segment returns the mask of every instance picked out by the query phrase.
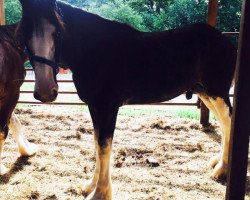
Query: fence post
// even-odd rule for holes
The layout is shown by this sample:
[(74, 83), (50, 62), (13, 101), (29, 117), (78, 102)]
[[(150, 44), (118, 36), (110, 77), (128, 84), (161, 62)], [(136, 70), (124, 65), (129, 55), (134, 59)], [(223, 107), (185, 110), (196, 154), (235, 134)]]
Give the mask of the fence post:
[(243, 0), (242, 8), (241, 23), (239, 42), (238, 49), (238, 54), (236, 66), (236, 77), (235, 82), (234, 105), (233, 110), (231, 132), (229, 158), (229, 169), (227, 179), (228, 180), (226, 196), (226, 200), (245, 200), (246, 181), (248, 161), (249, 143), (250, 125), (249, 121), (250, 115), (250, 87), (249, 83), (250, 71), (250, 0)]
[(217, 18), (218, 12), (218, 0), (209, 0), (208, 9), (208, 16), (207, 20), (208, 24), (214, 27), (216, 27)]
[[(208, 24), (214, 27), (216, 26), (216, 20), (218, 12), (218, 0), (209, 0), (208, 9), (208, 16), (207, 20)], [(200, 123), (204, 126), (209, 124), (209, 110), (201, 100), (200, 102)]]
[(0, 0), (0, 25), (4, 25), (5, 24), (5, 20), (4, 5), (4, 0)]

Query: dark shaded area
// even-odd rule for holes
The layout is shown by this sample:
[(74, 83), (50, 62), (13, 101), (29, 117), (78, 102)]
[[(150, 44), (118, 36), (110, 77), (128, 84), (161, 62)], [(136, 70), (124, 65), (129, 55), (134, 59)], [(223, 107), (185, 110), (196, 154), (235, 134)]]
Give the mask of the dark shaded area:
[(16, 161), (12, 166), (9, 172), (6, 174), (2, 176), (0, 176), (0, 185), (3, 184), (7, 184), (12, 176), (13, 176), (17, 173), (19, 173), (23, 170), (25, 166), (30, 165), (31, 165), (31, 162), (29, 160), (30, 157), (19, 157)]

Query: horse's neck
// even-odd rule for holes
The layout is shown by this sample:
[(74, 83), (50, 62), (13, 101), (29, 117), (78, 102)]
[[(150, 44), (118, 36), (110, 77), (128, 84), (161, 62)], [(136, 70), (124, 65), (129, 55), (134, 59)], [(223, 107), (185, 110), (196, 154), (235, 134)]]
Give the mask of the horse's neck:
[(18, 23), (15, 24), (7, 25), (0, 26), (2, 27), (2, 28), (6, 33), (7, 35), (8, 33), (8, 36), (13, 38), (13, 40), (19, 44), (20, 46), (22, 42), (21, 35), (22, 34), (17, 33), (16, 30), (18, 26)]
[(134, 37), (141, 33), (128, 25), (113, 21), (105, 19), (99, 16), (71, 6), (60, 2), (58, 5), (61, 10), (62, 15), (65, 26), (65, 37), (63, 37), (62, 46), (62, 56), (64, 63), (72, 67), (75, 65), (79, 65), (79, 63), (82, 63), (82, 52), (87, 52), (89, 48), (91, 48), (97, 44), (101, 41), (115, 40), (117, 38)]
[(67, 24), (66, 23), (66, 27), (70, 33), (71, 29), (73, 31), (77, 31), (77, 32), (73, 34), (79, 34), (83, 33), (86, 36), (93, 36), (93, 34), (96, 34), (95, 37), (98, 35), (101, 37), (106, 35), (104, 34), (106, 34), (110, 36), (130, 34), (137, 34), (140, 32), (129, 25), (118, 22), (112, 21), (104, 18), (100, 16), (83, 10), (64, 3), (63, 2), (59, 2), (59, 6), (61, 10), (63, 19)]
[(4, 26), (7, 30), (8, 28), (8, 32), (9, 30), (14, 36), (15, 32), (15, 31), (18, 25), (18, 23), (14, 23), (16, 24), (4, 25)]
[(3, 31), (2, 35), (3, 34), (5, 34), (7, 36), (8, 40), (19, 53), (19, 54), (25, 61), (26, 57), (23, 51), (24, 49), (24, 44), (22, 35), (16, 32), (17, 26), (18, 28), (18, 23), (15, 24), (7, 25), (5, 25), (1, 26), (1, 31)]

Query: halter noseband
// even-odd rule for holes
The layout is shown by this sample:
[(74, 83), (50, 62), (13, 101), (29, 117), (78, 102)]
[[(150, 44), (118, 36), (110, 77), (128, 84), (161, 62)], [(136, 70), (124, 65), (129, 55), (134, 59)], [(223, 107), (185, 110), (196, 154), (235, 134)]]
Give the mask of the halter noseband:
[(28, 55), (31, 65), (34, 66), (34, 62), (37, 62), (48, 65), (54, 69), (58, 70), (59, 66), (58, 63), (55, 62), (50, 60), (43, 57), (38, 56), (36, 55), (26, 46), (24, 51), (26, 51), (24, 52)]

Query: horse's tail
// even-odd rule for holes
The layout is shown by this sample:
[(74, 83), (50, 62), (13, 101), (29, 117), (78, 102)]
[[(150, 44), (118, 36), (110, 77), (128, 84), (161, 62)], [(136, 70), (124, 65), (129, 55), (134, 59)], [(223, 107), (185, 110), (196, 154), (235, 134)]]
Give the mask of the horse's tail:
[(236, 78), (236, 66), (235, 68), (234, 75), (232, 80), (231, 87), (232, 88), (235, 84), (236, 79), (235, 81)]
[(235, 47), (233, 56), (234, 60), (234, 69), (233, 76), (231, 84), (231, 86), (232, 88), (235, 84), (236, 74), (237, 66), (236, 68), (237, 64), (237, 50)]

